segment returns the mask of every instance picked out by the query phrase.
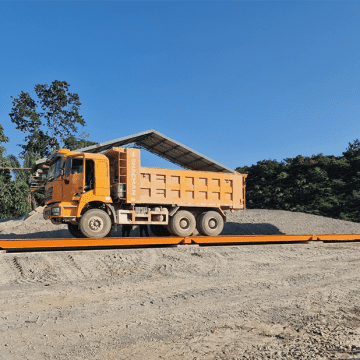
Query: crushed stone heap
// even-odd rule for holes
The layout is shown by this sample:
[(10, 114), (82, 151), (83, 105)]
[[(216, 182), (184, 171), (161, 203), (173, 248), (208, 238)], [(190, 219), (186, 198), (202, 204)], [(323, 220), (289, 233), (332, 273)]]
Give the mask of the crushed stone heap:
[[(295, 235), (300, 234), (360, 234), (360, 224), (352, 222), (328, 218), (309, 214), (279, 210), (252, 209), (244, 211), (240, 210), (227, 214), (228, 218), (223, 231), (221, 235), (244, 235), (291, 234)], [(18, 218), (4, 219), (0, 220), (0, 239), (35, 238), (70, 238), (72, 237), (67, 228), (67, 225), (55, 225), (48, 221), (43, 219), (43, 212), (40, 207)], [(113, 237), (121, 237), (121, 227), (119, 226), (116, 232), (112, 232)], [(140, 236), (138, 227), (129, 234), (135, 237)]]

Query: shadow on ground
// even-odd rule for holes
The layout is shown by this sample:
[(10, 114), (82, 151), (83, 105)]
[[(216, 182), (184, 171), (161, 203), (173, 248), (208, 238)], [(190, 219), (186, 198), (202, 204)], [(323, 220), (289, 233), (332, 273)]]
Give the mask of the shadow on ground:
[(251, 223), (236, 223), (230, 222), (225, 224), (224, 229), (220, 235), (263, 235), (284, 234), (277, 227), (269, 223), (261, 223), (257, 224)]
[[(256, 224), (248, 223), (228, 223), (224, 225), (224, 229), (221, 235), (261, 235), (284, 234), (279, 229), (271, 224), (267, 223)], [(7, 234), (0, 234), (0, 239), (33, 239), (40, 238), (38, 239), (51, 238), (71, 238), (73, 237), (66, 228), (61, 230), (47, 231), (43, 231), (20, 234), (11, 233)], [(138, 237), (141, 235), (138, 228), (131, 231), (130, 237)], [(112, 237), (121, 237), (121, 228), (120, 225), (117, 229), (117, 232), (112, 231)], [(148, 235), (153, 236), (150, 230)]]
[(0, 234), (0, 239), (35, 239), (40, 238), (38, 239), (51, 238), (72, 238), (72, 236), (69, 232), (68, 230), (57, 230), (53, 231), (50, 231), (36, 232), (20, 234), (11, 233), (7, 234)]

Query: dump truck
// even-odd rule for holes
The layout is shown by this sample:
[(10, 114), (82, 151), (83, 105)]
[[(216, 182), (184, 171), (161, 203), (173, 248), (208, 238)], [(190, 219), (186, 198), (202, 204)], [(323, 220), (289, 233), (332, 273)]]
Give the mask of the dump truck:
[(246, 174), (217, 172), (194, 170), (183, 170), (142, 167), (140, 163), (140, 149), (114, 147), (102, 154), (71, 151), (67, 149), (60, 149), (48, 159), (49, 168), (45, 188), (45, 201), (44, 218), (55, 224), (67, 224), (71, 234), (78, 238), (102, 238), (110, 235), (112, 229), (117, 230), (117, 226), (128, 225), (149, 225), (155, 236), (190, 236), (196, 231), (205, 236), (217, 236), (222, 232), (226, 218), (226, 210), (246, 209), (245, 198)]

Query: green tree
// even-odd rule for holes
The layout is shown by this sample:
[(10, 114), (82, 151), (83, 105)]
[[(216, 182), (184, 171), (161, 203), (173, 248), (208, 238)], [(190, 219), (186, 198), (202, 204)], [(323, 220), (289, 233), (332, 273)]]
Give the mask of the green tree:
[(16, 129), (26, 133), (25, 144), (19, 145), (23, 150), (20, 154), (24, 155), (28, 153), (39, 155), (41, 157), (47, 157), (55, 150), (64, 144), (64, 140), (75, 136), (78, 130), (78, 125), (85, 126), (85, 121), (79, 113), (80, 105), (81, 105), (78, 94), (69, 92), (69, 84), (65, 81), (54, 80), (50, 86), (37, 84), (34, 89), (38, 99), (37, 101), (33, 100), (29, 93), (22, 91), (18, 97), (13, 99), (13, 106), (10, 115), (11, 121), (16, 124)]
[(74, 151), (74, 150), (98, 144), (98, 143), (87, 140), (86, 141), (86, 137), (89, 137), (90, 135), (84, 132), (80, 135), (79, 139), (77, 139), (73, 136), (70, 137), (66, 139), (64, 139), (64, 147), (72, 151)]
[(345, 152), (343, 152), (344, 157), (348, 160), (350, 165), (348, 171), (344, 175), (346, 178), (346, 183), (344, 204), (342, 216), (345, 216), (347, 220), (360, 222), (360, 142), (357, 138), (353, 143), (349, 143), (349, 145)]
[(280, 163), (275, 160), (263, 160), (258, 162), (250, 167), (246, 166), (242, 168), (240, 167), (235, 170), (241, 173), (247, 173), (246, 186), (247, 207), (252, 208), (280, 209), (283, 208), (279, 200), (279, 196), (282, 196), (282, 190), (279, 186), (279, 176), (284, 170), (284, 164)]
[(344, 153), (343, 151), (343, 155), (348, 159), (356, 158), (360, 156), (360, 143), (359, 139), (355, 139), (353, 143), (348, 143), (348, 147)]
[[(9, 165), (8, 159), (4, 156), (5, 151), (6, 151), (5, 147), (1, 145), (3, 143), (9, 142), (9, 138), (4, 134), (4, 130), (1, 124), (0, 123), (0, 167), (8, 167)], [(0, 169), (0, 182), (3, 182), (8, 180), (11, 179), (10, 171), (6, 169)]]
[[(4, 130), (1, 124), (0, 125), (0, 143), (7, 142), (9, 141), (9, 139), (6, 135), (5, 137)], [(4, 149), (3, 147), (2, 149)]]
[[(0, 218), (16, 217), (23, 214), (27, 213), (31, 207), (30, 202), (26, 201), (30, 191), (28, 183), (20, 177), (13, 179), (9, 169), (0, 169)], [(0, 167), (11, 167), (16, 159), (15, 157), (10, 156), (10, 158), (4, 157), (5, 147), (0, 146)], [(4, 135), (4, 128), (0, 125), (0, 143), (9, 141), (8, 137)]]
[(281, 164), (274, 160), (266, 160), (260, 161), (250, 167), (238, 167), (236, 171), (247, 174), (247, 208), (257, 208), (278, 209), (308, 213), (346, 220), (360, 222), (360, 142), (356, 140), (349, 147), (342, 157), (328, 156), (321, 154), (306, 157), (299, 155), (294, 158), (286, 158)]

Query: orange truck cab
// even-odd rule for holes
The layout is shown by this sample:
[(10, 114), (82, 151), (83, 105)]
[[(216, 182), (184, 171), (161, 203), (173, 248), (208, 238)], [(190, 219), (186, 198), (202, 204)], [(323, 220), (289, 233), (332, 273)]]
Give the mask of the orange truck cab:
[(140, 150), (131, 148), (113, 148), (102, 154), (72, 152), (67, 149), (61, 149), (48, 159), (49, 167), (45, 189), (45, 201), (44, 218), (50, 220), (55, 224), (66, 223), (71, 234), (76, 237), (100, 238), (110, 236), (112, 228), (116, 229), (116, 225), (150, 225), (152, 232), (158, 236), (190, 236), (197, 230), (200, 234), (215, 236), (220, 234), (226, 221), (225, 210), (245, 209), (245, 174), (186, 170), (175, 170), (144, 167), (140, 167)]

